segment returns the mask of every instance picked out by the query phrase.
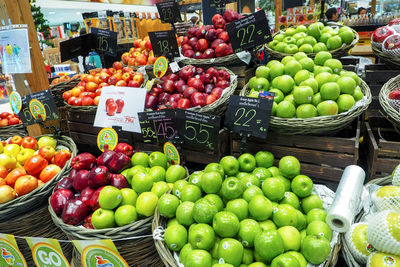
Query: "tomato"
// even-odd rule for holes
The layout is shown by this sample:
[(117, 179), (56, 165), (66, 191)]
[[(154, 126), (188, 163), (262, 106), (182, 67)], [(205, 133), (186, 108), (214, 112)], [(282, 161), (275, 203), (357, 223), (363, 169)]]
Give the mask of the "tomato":
[(29, 159), (26, 162), (24, 166), (26, 170), (30, 175), (34, 175), (35, 176), (39, 174), (48, 164), (48, 162), (46, 159), (39, 155), (34, 155), (36, 156), (33, 156)]
[(49, 181), (55, 177), (61, 170), (62, 169), (58, 166), (54, 164), (50, 164), (42, 170), (39, 176), (39, 179), (43, 182), (45, 183)]

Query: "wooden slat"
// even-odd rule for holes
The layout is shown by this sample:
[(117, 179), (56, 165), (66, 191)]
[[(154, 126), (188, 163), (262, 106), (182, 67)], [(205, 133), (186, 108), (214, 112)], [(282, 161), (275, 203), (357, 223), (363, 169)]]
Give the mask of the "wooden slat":
[(94, 122), (95, 117), (95, 113), (88, 113), (73, 111), (68, 110), (67, 115), (68, 113), (67, 117), (69, 121), (73, 121), (87, 123), (93, 124)]
[(400, 158), (400, 142), (387, 141), (385, 140), (380, 139), (379, 142), (379, 146), (380, 148), (378, 153), (378, 157), (385, 157), (396, 158)]
[(338, 183), (340, 181), (342, 174), (344, 170), (339, 168), (335, 168), (322, 166), (319, 166), (311, 164), (302, 163), (301, 166), (301, 173), (306, 175), (313, 179), (324, 180), (336, 182)]
[(93, 127), (93, 125), (85, 123), (82, 123), (69, 121), (68, 124), (70, 131), (82, 133), (97, 135), (102, 128), (100, 127)]
[(369, 179), (372, 179), (375, 175), (377, 167), (376, 165), (377, 157), (378, 146), (376, 142), (371, 128), (368, 122), (365, 122), (367, 147), (367, 157), (368, 175)]
[(399, 159), (381, 158), (378, 157), (376, 161), (376, 167), (377, 165), (376, 172), (391, 173), (392, 173), (396, 166), (400, 164), (400, 160)]
[[(89, 134), (78, 132), (70, 131), (70, 137), (75, 141), (73, 142), (78, 143), (92, 145), (96, 146), (97, 142), (97, 135)], [(129, 144), (132, 144), (131, 139), (126, 138), (125, 136), (120, 136), (119, 134), (119, 142), (125, 142)]]

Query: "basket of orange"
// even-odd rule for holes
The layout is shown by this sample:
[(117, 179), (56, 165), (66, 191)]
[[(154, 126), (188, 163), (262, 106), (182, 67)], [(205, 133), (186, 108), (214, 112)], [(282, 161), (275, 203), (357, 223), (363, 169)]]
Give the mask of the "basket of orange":
[[(59, 180), (71, 171), (70, 160), (77, 152), (76, 146), (70, 137), (62, 136), (44, 135), (36, 138), (29, 136), (24, 137), (16, 136), (9, 138), (7, 142), (2, 141), (0, 145), (0, 223), (1, 233), (12, 234), (18, 236), (32, 236), (59, 239), (66, 239), (66, 236), (53, 225), (51, 219), (50, 215), (47, 210), (46, 200)], [(18, 238), (17, 242), (20, 249), (26, 259), (29, 266), (34, 266), (31, 256), (30, 250), (27, 244), (24, 240)], [(67, 244), (62, 244), (65, 255), (68, 257), (68, 253)], [(69, 251), (71, 255), (72, 246)]]

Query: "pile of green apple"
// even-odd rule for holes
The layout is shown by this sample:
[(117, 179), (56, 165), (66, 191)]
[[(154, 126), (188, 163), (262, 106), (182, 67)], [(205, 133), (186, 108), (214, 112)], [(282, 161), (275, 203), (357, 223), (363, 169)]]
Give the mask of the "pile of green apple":
[(331, 53), (323, 51), (317, 53), (314, 59), (310, 58), (303, 52), (298, 52), (292, 56), (286, 56), (281, 61), (273, 60), (269, 61), (267, 65), (259, 66), (256, 70), (256, 75), (250, 79), (248, 85), (250, 90), (249, 97), (258, 97), (261, 91), (268, 91), (274, 93), (274, 102), (271, 115), (283, 118), (308, 118), (320, 116), (329, 116), (348, 111), (354, 106), (356, 102), (362, 99), (364, 95), (360, 87), (361, 80), (355, 72), (347, 71), (343, 70), (342, 63), (337, 59), (333, 59)]
[(289, 54), (294, 54), (298, 52), (303, 52), (308, 54), (313, 53), (317, 53), (321, 51), (331, 51), (340, 48), (344, 44), (351, 44), (354, 39), (354, 33), (350, 27), (345, 26), (338, 28), (334, 28), (330, 26), (325, 26), (319, 21), (308, 26), (308, 28), (304, 25), (300, 25), (296, 27), (290, 27), (286, 29), (284, 33), (279, 33), (274, 36), (273, 40), (268, 45), (269, 48), (278, 52)]
[(198, 171), (191, 174), (188, 181), (181, 180), (174, 183), (172, 193), (162, 195), (157, 203), (160, 215), (169, 219), (164, 234), (164, 240), (169, 249), (179, 253), (179, 261), (186, 267), (222, 267), (237, 266), (260, 267), (265, 266), (278, 267), (306, 267), (308, 262), (315, 264), (323, 263), (331, 253), (332, 230), (325, 222), (326, 214), (323, 207), (323, 203), (319, 196), (313, 193), (313, 182), (309, 177), (300, 174), (301, 168), (300, 163), (294, 156), (287, 156), (280, 159), (278, 167), (273, 166), (274, 158), (272, 152), (260, 151), (254, 156), (248, 153), (243, 154), (237, 159), (232, 156), (225, 156), (217, 163), (209, 163), (203, 171)]

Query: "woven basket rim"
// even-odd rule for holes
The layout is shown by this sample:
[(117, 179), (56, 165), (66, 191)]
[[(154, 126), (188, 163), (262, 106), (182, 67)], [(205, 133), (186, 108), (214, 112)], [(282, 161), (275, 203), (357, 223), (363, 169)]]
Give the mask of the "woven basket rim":
[(180, 61), (181, 62), (186, 65), (191, 65), (189, 64), (198, 65), (225, 65), (229, 66), (231, 65), (235, 65), (236, 62), (244, 62), (240, 60), (238, 56), (234, 53), (232, 54), (227, 56), (208, 59), (199, 59), (189, 58), (185, 58)]
[(390, 92), (397, 88), (400, 88), (400, 75), (397, 76), (391, 79), (383, 85), (380, 91), (379, 96), (379, 101), (381, 106), (388, 116), (390, 121), (395, 124), (400, 126), (400, 112), (394, 108), (389, 104), (389, 97), (388, 97)]
[(377, 56), (383, 60), (384, 61), (397, 67), (400, 67), (400, 57), (394, 57), (385, 53), (382, 51), (372, 43), (371, 44), (372, 50), (375, 56)]
[(14, 128), (24, 128), (24, 127), (23, 123), (19, 123), (21, 124), (9, 125), (4, 127), (0, 127), (0, 131), (13, 129)]
[(51, 85), (50, 85), (49, 89), (51, 90), (56, 89), (54, 88), (62, 85), (68, 85), (70, 83), (75, 82), (79, 82), (81, 78), (80, 77), (76, 77), (76, 78), (71, 79), (67, 81)]
[[(333, 50), (326, 51), (331, 53), (333, 58), (342, 56), (344, 52), (348, 51), (352, 48), (357, 44), (359, 40), (359, 36), (357, 32), (353, 29), (351, 28), (352, 32), (353, 30), (354, 37), (353, 42), (349, 44)], [(272, 57), (278, 58), (282, 58), (286, 56), (293, 56), (293, 54), (289, 54), (276, 51), (268, 47), (268, 44), (265, 44), (264, 47), (268, 53), (272, 55)], [(346, 25), (335, 24), (327, 25), (329, 26), (336, 26), (340, 28), (345, 26)], [(308, 57), (313, 58), (315, 57), (317, 53), (311, 53), (307, 54)], [(278, 34), (283, 32), (284, 31), (280, 30), (279, 31), (274, 34), (273, 33), (273, 38)], [(295, 28), (297, 27), (292, 27)]]
[(60, 145), (65, 146), (69, 148), (71, 153), (71, 157), (65, 165), (57, 175), (52, 179), (41, 187), (37, 188), (29, 193), (22, 196), (18, 197), (11, 201), (1, 204), (0, 205), (0, 214), (9, 211), (4, 209), (11, 209), (15, 205), (21, 206), (29, 202), (35, 201), (42, 201), (42, 198), (37, 197), (39, 194), (44, 197), (47, 197), (47, 194), (51, 192), (56, 184), (65, 174), (69, 172), (71, 168), (70, 165), (71, 159), (77, 154), (77, 150), (76, 146), (74, 142), (70, 137), (66, 136), (55, 137), (55, 136), (50, 134), (41, 135), (34, 138), (38, 138), (45, 136), (49, 136), (53, 137), (57, 140), (57, 144), (60, 140)]

